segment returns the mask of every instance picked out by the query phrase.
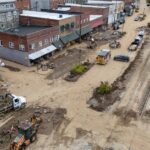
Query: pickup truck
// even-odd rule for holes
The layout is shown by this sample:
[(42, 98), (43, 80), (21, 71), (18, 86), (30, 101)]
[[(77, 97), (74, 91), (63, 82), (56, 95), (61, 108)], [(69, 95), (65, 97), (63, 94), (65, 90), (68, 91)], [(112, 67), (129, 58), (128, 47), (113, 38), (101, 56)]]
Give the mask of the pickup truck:
[(8, 93), (5, 95), (5, 99), (3, 96), (3, 99), (0, 100), (0, 113), (5, 113), (9, 111), (18, 109), (25, 108), (27, 101), (26, 103), (26, 98), (21, 96), (17, 96), (13, 94)]

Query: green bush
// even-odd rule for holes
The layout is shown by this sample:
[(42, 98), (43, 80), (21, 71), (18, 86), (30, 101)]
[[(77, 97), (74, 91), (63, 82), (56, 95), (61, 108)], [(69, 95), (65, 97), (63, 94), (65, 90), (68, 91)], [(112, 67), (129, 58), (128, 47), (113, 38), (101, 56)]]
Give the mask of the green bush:
[(102, 94), (107, 94), (111, 92), (112, 90), (112, 86), (108, 84), (110, 83), (106, 82), (101, 82), (100, 86), (97, 88), (97, 93)]
[(88, 68), (84, 65), (82, 64), (78, 64), (74, 66), (70, 72), (72, 73), (70, 74), (80, 74), (84, 73), (87, 69)]

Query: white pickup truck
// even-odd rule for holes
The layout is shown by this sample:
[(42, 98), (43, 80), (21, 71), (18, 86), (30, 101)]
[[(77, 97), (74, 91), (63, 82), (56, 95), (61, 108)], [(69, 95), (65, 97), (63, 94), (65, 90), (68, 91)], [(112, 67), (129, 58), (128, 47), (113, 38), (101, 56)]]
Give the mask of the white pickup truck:
[(7, 93), (5, 97), (5, 98), (0, 100), (0, 113), (4, 113), (10, 111), (10, 110), (14, 110), (22, 108), (25, 108), (27, 101), (26, 103), (26, 98), (21, 96), (17, 96), (13, 94)]

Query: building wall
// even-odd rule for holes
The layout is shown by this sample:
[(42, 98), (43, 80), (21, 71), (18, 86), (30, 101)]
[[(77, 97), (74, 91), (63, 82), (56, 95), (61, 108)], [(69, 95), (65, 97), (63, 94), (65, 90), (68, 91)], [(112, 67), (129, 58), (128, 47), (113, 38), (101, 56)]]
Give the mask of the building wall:
[(76, 12), (80, 12), (84, 13), (88, 15), (103, 15), (103, 22), (106, 23), (107, 23), (109, 12), (109, 8), (108, 7), (104, 8), (100, 8), (86, 7), (72, 6), (71, 7), (70, 11)]
[(46, 19), (40, 18), (28, 17), (20, 16), (20, 19), (19, 20), (21, 25), (35, 25), (39, 26), (37, 25), (42, 26), (58, 26), (59, 24), (59, 20)]
[[(80, 15), (82, 16), (76, 16), (76, 27), (78, 30), (81, 26), (81, 28), (85, 26), (89, 25), (89, 15), (85, 14)], [(80, 26), (80, 24), (81, 24), (81, 25)]]
[[(52, 44), (52, 42), (53, 42), (59, 39), (60, 35), (59, 34), (59, 28), (57, 27), (52, 27), (50, 28), (41, 30), (33, 33), (26, 36), (16, 35), (10, 33), (6, 33), (0, 32), (0, 43), (2, 40), (2, 46), (0, 46), (1, 47), (8, 48), (14, 50), (30, 52), (31, 51), (36, 51), (46, 47)], [(12, 42), (14, 46), (15, 47), (10, 47), (9, 44), (9, 42)], [(21, 47), (22, 45), (24, 48), (23, 50)]]
[[(9, 48), (13, 50), (14, 49), (19, 50), (19, 44), (21, 44), (25, 45), (25, 48), (26, 52), (28, 48), (27, 47), (27, 42), (25, 37), (20, 37), (16, 35), (6, 33), (0, 32), (0, 41), (2, 41), (2, 46), (0, 47)], [(9, 47), (9, 42), (12, 42), (14, 45), (14, 47), (12, 48)]]
[(31, 6), (30, 4), (30, 0), (16, 0), (16, 8), (21, 12), (23, 10), (30, 10)]
[(30, 66), (30, 62), (28, 58), (28, 53), (26, 52), (22, 52), (22, 51), (7, 49), (9, 48), (0, 47), (0, 54), (1, 58), (15, 62), (16, 62), (23, 65), (28, 66)]
[(4, 31), (10, 29), (10, 28), (14, 28), (14, 27), (18, 26), (18, 21), (19, 23), (18, 17), (19, 19), (19, 14), (17, 10), (16, 9), (15, 5), (15, 1), (10, 2), (4, 3), (0, 2), (0, 31)]
[(65, 2), (65, 0), (49, 0), (50, 6), (49, 10), (50, 9), (56, 9), (58, 6), (59, 5), (61, 4), (62, 6)]
[(91, 28), (95, 28), (99, 26), (103, 25), (103, 18), (102, 17), (97, 19), (96, 19), (90, 22), (90, 26)]
[(31, 2), (31, 10), (40, 11), (42, 9), (49, 9), (50, 7), (50, 5), (49, 0), (30, 0)]

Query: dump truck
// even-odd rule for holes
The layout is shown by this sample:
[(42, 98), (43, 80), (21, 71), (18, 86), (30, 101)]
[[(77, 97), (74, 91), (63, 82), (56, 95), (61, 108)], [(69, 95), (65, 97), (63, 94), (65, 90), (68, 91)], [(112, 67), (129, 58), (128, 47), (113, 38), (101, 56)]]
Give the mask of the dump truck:
[(33, 142), (37, 139), (37, 133), (39, 126), (42, 121), (42, 119), (38, 116), (34, 115), (31, 117), (31, 121), (27, 120), (20, 123), (16, 126), (16, 130), (18, 131), (18, 135), (16, 137), (10, 145), (10, 150), (25, 150), (28, 145)]
[(22, 96), (17, 96), (15, 95), (10, 93), (6, 93), (6, 94), (1, 96), (0, 103), (0, 113), (4, 113), (8, 112), (12, 110), (20, 109), (21, 108), (25, 108), (27, 101), (26, 103), (26, 98)]
[(108, 62), (111, 57), (111, 51), (108, 49), (103, 49), (97, 53), (96, 61), (98, 65), (99, 64), (104, 65), (108, 63)]

